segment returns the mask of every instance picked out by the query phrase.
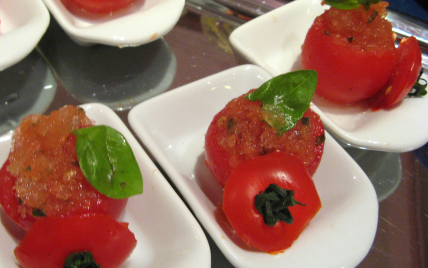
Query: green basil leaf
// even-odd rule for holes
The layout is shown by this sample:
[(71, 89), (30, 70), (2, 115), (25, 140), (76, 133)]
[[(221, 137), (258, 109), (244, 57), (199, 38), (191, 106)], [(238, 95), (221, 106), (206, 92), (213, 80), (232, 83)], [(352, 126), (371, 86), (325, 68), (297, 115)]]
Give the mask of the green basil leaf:
[(276, 128), (279, 135), (281, 135), (295, 126), (297, 122), (301, 119), (306, 110), (308, 109), (317, 85), (317, 75), (315, 70), (302, 70), (279, 75), (266, 82), (256, 90), (246, 96), (251, 101), (260, 100), (263, 102), (262, 111), (263, 120), (267, 122), (272, 127)]
[(368, 10), (368, 9), (371, 4), (375, 4), (381, 1), (379, 0), (325, 0), (325, 2), (329, 5), (338, 9), (348, 10), (357, 8), (362, 5)]
[(129, 197), (143, 192), (143, 182), (141, 172), (132, 150), (130, 146), (123, 135), (114, 129), (104, 125), (99, 125), (80, 129), (71, 132), (77, 136), (76, 145), (76, 149), (80, 167), (84, 175), (94, 188), (109, 197), (119, 199)]

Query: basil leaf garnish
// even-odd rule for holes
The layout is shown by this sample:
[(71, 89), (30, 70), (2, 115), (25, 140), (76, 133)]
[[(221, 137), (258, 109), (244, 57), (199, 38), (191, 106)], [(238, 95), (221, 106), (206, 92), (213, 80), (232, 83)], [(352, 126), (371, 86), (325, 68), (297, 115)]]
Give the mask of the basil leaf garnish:
[(338, 9), (348, 10), (357, 8), (362, 5), (364, 6), (366, 10), (368, 10), (371, 4), (375, 4), (381, 1), (382, 0), (325, 0), (325, 2), (329, 5)]
[(80, 129), (71, 132), (77, 136), (76, 145), (76, 149), (80, 167), (84, 175), (91, 185), (101, 193), (109, 197), (119, 199), (129, 197), (143, 192), (143, 182), (141, 172), (132, 150), (130, 146), (123, 135), (111, 127), (103, 125), (89, 127)]
[(313, 70), (301, 70), (280, 75), (271, 79), (263, 84), (256, 90), (246, 96), (250, 101), (260, 100), (263, 102), (262, 111), (263, 120), (278, 131), (278, 135), (281, 135), (295, 126), (309, 107), (310, 103), (315, 91), (317, 83), (317, 73)]

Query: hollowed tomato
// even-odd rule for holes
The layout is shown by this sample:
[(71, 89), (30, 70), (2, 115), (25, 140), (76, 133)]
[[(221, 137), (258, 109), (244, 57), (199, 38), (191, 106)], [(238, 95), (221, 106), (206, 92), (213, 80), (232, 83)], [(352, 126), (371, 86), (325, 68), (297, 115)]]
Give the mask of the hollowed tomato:
[(303, 162), (311, 175), (314, 174), (321, 160), (324, 146), (324, 126), (319, 116), (309, 108), (304, 114), (302, 119), (298, 122), (294, 128), (279, 136), (277, 130), (271, 127), (262, 120), (262, 101), (251, 101), (245, 98), (245, 94), (228, 103), (219, 113), (215, 115), (207, 131), (205, 138), (205, 149), (206, 163), (211, 172), (223, 187), (224, 186), (234, 168), (247, 159), (277, 151), (287, 152), (296, 156)]
[[(11, 175), (7, 170), (9, 163), (8, 159), (0, 170), (0, 204), (9, 218), (13, 221), (20, 227), (26, 231), (28, 231), (36, 221), (46, 217), (42, 216), (34, 216), (33, 211), (26, 211), (24, 212), (20, 210), (20, 201), (16, 194), (14, 187), (16, 178)], [(76, 204), (75, 208), (68, 211), (62, 211), (54, 216), (78, 215), (86, 213), (99, 213), (106, 214), (116, 219), (121, 215), (127, 203), (128, 199), (116, 199), (110, 198), (100, 193), (96, 190), (86, 181), (86, 182), (84, 187), (91, 188), (93, 193), (90, 199), (83, 200), (79, 203)], [(84, 203), (88, 204), (86, 206), (80, 205)]]
[(391, 24), (383, 17), (386, 16), (385, 1), (371, 6), (370, 10), (365, 11), (363, 7), (353, 10), (339, 10), (332, 7), (316, 18), (308, 32), (302, 48), (301, 61), (303, 68), (316, 70), (318, 75), (318, 82), (316, 94), (329, 101), (340, 103), (353, 103), (367, 99), (383, 88), (389, 79), (394, 69), (396, 60), (394, 41), (394, 37)]
[(70, 133), (75, 129), (90, 126), (92, 123), (81, 108), (69, 105), (63, 107), (49, 115), (30, 115), (22, 120), (21, 124), (16, 129), (13, 136), (12, 148), (7, 160), (0, 171), (0, 204), (11, 219), (25, 230), (29, 230), (32, 224), (38, 219), (45, 216), (49, 217), (62, 216), (94, 212), (108, 214), (114, 218), (118, 217), (124, 209), (128, 199), (114, 199), (100, 193), (87, 181), (80, 168), (76, 150), (76, 136)]

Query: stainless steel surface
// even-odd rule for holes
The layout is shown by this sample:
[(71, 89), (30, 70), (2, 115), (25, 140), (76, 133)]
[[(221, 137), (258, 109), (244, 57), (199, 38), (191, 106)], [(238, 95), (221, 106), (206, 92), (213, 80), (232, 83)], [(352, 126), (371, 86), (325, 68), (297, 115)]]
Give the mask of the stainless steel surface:
[[(204, 1), (205, 6), (199, 7), (195, 3), (203, 0), (187, 1), (187, 9), (171, 32), (162, 38), (162, 49), (169, 50), (165, 54), (175, 58), (176, 68), (168, 68), (170, 57), (153, 57), (151, 61), (144, 60), (145, 55), (140, 53), (144, 48), (125, 48), (122, 52), (101, 46), (81, 47), (66, 38), (68, 38), (53, 19), (46, 34), (35, 52), (49, 64), (55, 80), (53, 84), (56, 86), (53, 97), (44, 110), (47, 113), (66, 104), (80, 104), (84, 102), (72, 87), (69, 82), (82, 76), (80, 66), (74, 66), (71, 57), (80, 57), (79, 61), (90, 62), (89, 59), (102, 55), (111, 60), (102, 64), (124, 64), (125, 59), (118, 57), (118, 53), (135, 53), (135, 60), (127, 62), (136, 65), (131, 68), (133, 76), (146, 74), (145, 65), (156, 64), (158, 72), (171, 77), (171, 81), (165, 90), (170, 90), (237, 65), (234, 55), (227, 47), (227, 35), (237, 24), (234, 15), (219, 17), (220, 12), (208, 1)], [(371, 250), (359, 266), (365, 268), (428, 267), (428, 170), (413, 152), (398, 154), (367, 151), (353, 148), (347, 151), (361, 166), (371, 179), (376, 190), (380, 204), (378, 230)], [(98, 71), (98, 75), (88, 74), (85, 81), (88, 86), (85, 90), (88, 95), (97, 95), (98, 85), (107, 84), (114, 72), (113, 68), (108, 68), (103, 74), (98, 61), (93, 61), (94, 70)], [(212, 267), (228, 268), (232, 266), (207, 233), (211, 248)], [(124, 95), (135, 90), (134, 86), (139, 86), (144, 80), (129, 81), (125, 72), (119, 78), (128, 82), (127, 87), (122, 89)], [(127, 106), (116, 111), (129, 128), (127, 117), (129, 110)], [(38, 84), (46, 80), (46, 76), (25, 76), (25, 81), (30, 80)], [(30, 98), (25, 101), (36, 101), (34, 94), (22, 94), (21, 98)], [(5, 77), (0, 75), (0, 90), (4, 91)], [(151, 86), (139, 89), (139, 94), (151, 90)], [(92, 100), (102, 102), (106, 100), (101, 98)], [(87, 67), (86, 72), (91, 73), (91, 68)], [(156, 47), (156, 43), (147, 46)], [(26, 109), (21, 115), (28, 113)], [(74, 51), (80, 51), (77, 55)], [(3, 112), (4, 107), (0, 106)]]
[(252, 17), (256, 17), (264, 14), (272, 10), (274, 8), (262, 2), (250, 0), (232, 1), (234, 0), (215, 0), (215, 2), (217, 2), (234, 10), (245, 15)]
[[(251, 18), (255, 18), (292, 1), (292, 0), (277, 1), (273, 0), (269, 1), (257, 0), (242, 0), (238, 1), (234, 0), (186, 0), (187, 5), (192, 7), (193, 10), (209, 10), (210, 15), (214, 16), (234, 24), (242, 24), (249, 20), (242, 19), (238, 16), (230, 16), (229, 14), (236, 12), (242, 14)], [(423, 66), (428, 69), (428, 25), (423, 22), (423, 21), (413, 18), (392, 10), (388, 10), (387, 18), (393, 26), (393, 31), (396, 33), (398, 41), (405, 37), (415, 36), (419, 42), (423, 56)]]

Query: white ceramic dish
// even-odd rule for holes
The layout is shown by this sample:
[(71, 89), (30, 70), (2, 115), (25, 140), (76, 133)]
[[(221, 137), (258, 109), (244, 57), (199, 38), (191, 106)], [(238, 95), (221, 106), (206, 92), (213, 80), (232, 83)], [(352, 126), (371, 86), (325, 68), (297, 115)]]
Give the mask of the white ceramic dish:
[(129, 121), (134, 131), (153, 155), (181, 193), (199, 220), (226, 257), (235, 267), (354, 267), (365, 257), (371, 246), (376, 232), (378, 215), (378, 203), (373, 186), (362, 170), (334, 139), (327, 133), (324, 156), (314, 177), (315, 183), (322, 201), (323, 207), (292, 247), (281, 254), (272, 255), (248, 249), (231, 240), (232, 231), (221, 226), (223, 222), (217, 218), (219, 214), (218, 206), (222, 201), (222, 188), (204, 164), (204, 135), (214, 115), (222, 109), (227, 102), (251, 89), (259, 86), (271, 77), (267, 72), (255, 65), (243, 65), (222, 72), (160, 95), (142, 103), (131, 109), (129, 116)]
[(0, 71), (18, 62), (27, 56), (34, 49), (46, 30), (50, 20), (49, 13), (45, 6), (41, 0), (0, 0)]
[(163, 36), (171, 30), (178, 20), (182, 12), (185, 0), (137, 0), (130, 6), (114, 13), (110, 15), (100, 16), (92, 16), (69, 11), (60, 0), (43, 0), (52, 14), (64, 30), (73, 40), (82, 45), (100, 44), (123, 47), (130, 46), (136, 46), (151, 42)]
[[(137, 246), (132, 254), (122, 267), (210, 267), (210, 249), (205, 235), (196, 220), (179, 197), (144, 151), (128, 129), (116, 114), (107, 106), (100, 104), (87, 104), (82, 106), (87, 111), (87, 115), (98, 124), (105, 124), (113, 127), (122, 133), (126, 138), (133, 150), (142, 172), (144, 183), (144, 191), (142, 195), (131, 197), (126, 208), (121, 220), (128, 222), (130, 230), (134, 232), (137, 240)], [(0, 267), (17, 267), (13, 251), (18, 242), (15, 236), (19, 236), (17, 229), (8, 219), (3, 210), (0, 210), (1, 220), (5, 228), (0, 228)], [(0, 136), (0, 163), (4, 163), (7, 158), (10, 147), (11, 134)]]
[[(356, 106), (334, 106), (317, 99), (312, 100), (316, 105), (315, 109), (320, 115), (328, 131), (337, 138), (352, 146), (374, 150), (393, 152), (401, 152), (414, 150), (428, 142), (428, 118), (427, 113), (428, 97), (423, 98), (407, 98), (391, 110), (374, 112), (364, 105)], [(236, 29), (230, 36), (230, 43), (238, 55), (246, 61), (260, 66), (273, 76), (294, 70), (301, 69), (300, 60), (301, 48), (307, 32), (316, 16), (322, 13), (325, 8), (321, 6), (321, 0), (297, 0), (254, 19)]]

